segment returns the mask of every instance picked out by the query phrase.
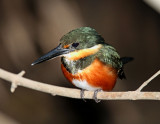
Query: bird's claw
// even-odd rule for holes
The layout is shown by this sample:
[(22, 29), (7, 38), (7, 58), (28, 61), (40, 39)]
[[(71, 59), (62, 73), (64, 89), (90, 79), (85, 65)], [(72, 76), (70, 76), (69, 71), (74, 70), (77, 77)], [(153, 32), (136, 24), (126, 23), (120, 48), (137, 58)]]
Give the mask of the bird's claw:
[(102, 100), (97, 99), (97, 94), (99, 91), (103, 91), (100, 89), (98, 89), (94, 91), (93, 99), (94, 99), (96, 103), (98, 103)]
[(80, 92), (80, 93), (81, 100), (82, 98), (85, 103), (86, 101), (84, 98), (84, 91), (86, 90), (82, 89)]
[[(102, 100), (97, 99), (97, 96), (98, 92), (103, 91), (100, 89), (98, 89), (94, 91), (93, 98), (97, 104), (98, 103)], [(81, 100), (82, 98), (85, 103), (86, 101), (84, 98), (84, 91), (86, 90), (82, 89), (80, 92), (80, 93)]]

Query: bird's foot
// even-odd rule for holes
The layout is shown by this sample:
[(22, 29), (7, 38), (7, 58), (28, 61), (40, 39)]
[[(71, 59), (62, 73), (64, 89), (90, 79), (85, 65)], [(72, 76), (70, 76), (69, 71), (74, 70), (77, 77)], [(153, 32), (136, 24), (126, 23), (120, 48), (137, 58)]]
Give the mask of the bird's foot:
[(102, 100), (97, 99), (97, 93), (103, 90), (100, 89), (98, 89), (94, 91), (93, 99), (94, 99), (96, 103), (98, 103)]
[(81, 100), (82, 98), (85, 103), (86, 101), (84, 98), (84, 91), (86, 90), (82, 89), (80, 92), (80, 93)]

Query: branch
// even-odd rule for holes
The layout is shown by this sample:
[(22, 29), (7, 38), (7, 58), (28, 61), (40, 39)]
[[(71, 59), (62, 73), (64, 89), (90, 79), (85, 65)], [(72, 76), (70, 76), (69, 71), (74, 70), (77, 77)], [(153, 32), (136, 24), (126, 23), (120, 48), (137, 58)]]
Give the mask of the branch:
[(144, 87), (148, 85), (150, 81), (151, 81), (159, 75), (160, 75), (160, 70), (157, 72), (146, 81), (135, 91), (139, 91), (140, 92)]
[[(14, 74), (10, 72), (0, 69), (0, 78), (1, 78), (7, 81), (11, 82), (11, 92), (15, 92), (13, 91), (19, 86), (20, 86), (43, 92), (48, 93), (55, 96), (56, 95), (72, 98), (75, 98), (80, 99), (80, 91), (79, 89), (67, 88), (51, 85), (44, 83), (35, 81), (22, 77), (23, 76), (25, 72), (23, 71), (18, 74)], [(149, 79), (141, 85), (138, 89), (134, 91), (118, 92), (100, 92), (97, 94), (97, 98), (101, 100), (160, 100), (160, 92), (141, 92), (142, 89), (152, 80), (160, 74), (160, 70), (156, 73)], [(85, 99), (92, 99), (94, 92), (92, 91), (85, 91), (84, 96)]]

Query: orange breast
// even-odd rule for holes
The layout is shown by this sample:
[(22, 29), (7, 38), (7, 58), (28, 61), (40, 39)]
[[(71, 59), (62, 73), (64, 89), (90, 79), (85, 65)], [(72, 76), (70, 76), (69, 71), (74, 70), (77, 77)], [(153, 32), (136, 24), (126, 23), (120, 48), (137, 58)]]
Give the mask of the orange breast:
[(116, 70), (113, 68), (109, 66), (108, 66), (102, 62), (97, 59), (95, 59), (92, 63), (92, 64), (87, 67), (79, 72), (75, 74), (73, 74), (69, 73), (63, 65), (62, 63), (61, 65), (62, 71), (66, 78), (67, 78), (71, 83), (73, 79), (82, 80), (86, 80), (90, 86), (94, 87), (97, 88), (95, 87), (100, 87), (102, 90), (107, 91), (112, 90), (116, 82), (117, 76), (117, 70)]

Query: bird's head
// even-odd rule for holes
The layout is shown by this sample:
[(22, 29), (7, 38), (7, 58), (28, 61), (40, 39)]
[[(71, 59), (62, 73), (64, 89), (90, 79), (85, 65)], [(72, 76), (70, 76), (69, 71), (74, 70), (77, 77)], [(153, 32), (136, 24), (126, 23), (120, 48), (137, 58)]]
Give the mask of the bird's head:
[(85, 57), (95, 54), (102, 46), (103, 43), (104, 45), (104, 39), (97, 33), (95, 29), (88, 27), (82, 27), (71, 31), (65, 35), (60, 39), (60, 44), (55, 48), (46, 54), (39, 58), (34, 62), (33, 61), (32, 65), (38, 64), (47, 60), (49, 60), (59, 56), (63, 56), (68, 59), (71, 60), (78, 60)]

